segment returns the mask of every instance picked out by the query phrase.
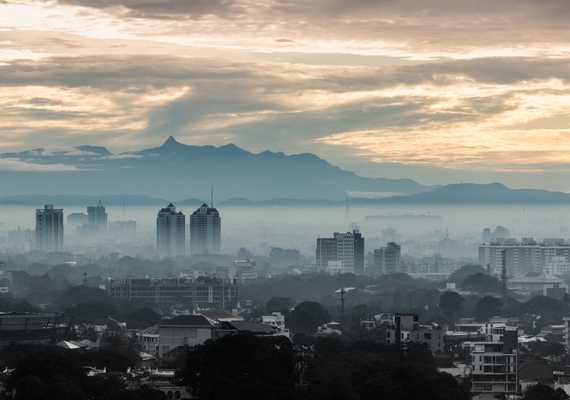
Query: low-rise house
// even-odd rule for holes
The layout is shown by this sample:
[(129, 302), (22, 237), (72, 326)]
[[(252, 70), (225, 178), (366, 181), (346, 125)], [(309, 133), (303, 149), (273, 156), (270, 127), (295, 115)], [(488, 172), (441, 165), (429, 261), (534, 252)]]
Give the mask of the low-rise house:
[(215, 326), (208, 319), (201, 315), (187, 315), (161, 321), (158, 327), (159, 343), (159, 356), (162, 356), (178, 347), (190, 347), (202, 344), (215, 337)]
[(137, 341), (143, 352), (154, 355), (158, 355), (160, 352), (160, 342), (159, 325), (157, 324), (140, 331), (135, 334)]

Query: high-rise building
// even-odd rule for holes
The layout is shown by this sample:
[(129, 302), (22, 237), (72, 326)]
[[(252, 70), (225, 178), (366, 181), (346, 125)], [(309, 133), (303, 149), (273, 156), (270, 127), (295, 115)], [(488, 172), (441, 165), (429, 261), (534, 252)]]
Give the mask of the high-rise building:
[(181, 212), (176, 210), (176, 208), (171, 202), (167, 207), (160, 210), (157, 216), (157, 248), (158, 256), (163, 258), (170, 257), (181, 256), (185, 255), (186, 245), (186, 240), (185, 215)]
[(549, 269), (548, 265), (554, 261), (559, 263), (565, 259), (570, 262), (570, 243), (562, 239), (546, 239), (541, 242), (538, 242), (531, 238), (524, 238), (520, 241), (513, 239), (501, 239), (488, 243), (484, 243), (479, 246), (479, 263), (491, 273), (497, 275), (501, 274), (503, 263), (505, 263), (508, 276), (520, 276), (530, 273), (540, 273), (545, 272)]
[(389, 274), (393, 273), (400, 272), (401, 246), (393, 242), (390, 242), (384, 247), (374, 250), (374, 269), (373, 273), (378, 274)]
[(354, 272), (357, 274), (363, 274), (365, 265), (365, 256), (364, 249), (365, 241), (363, 235), (357, 230), (353, 230), (354, 240)]
[(36, 227), (35, 234), (36, 246), (38, 250), (49, 252), (62, 251), (64, 238), (63, 211), (62, 209), (54, 209), (54, 205), (45, 205), (43, 209), (36, 209)]
[(84, 213), (72, 213), (67, 216), (67, 224), (72, 226), (77, 227), (84, 225), (88, 223), (88, 215)]
[(205, 203), (201, 205), (198, 209), (193, 212), (190, 218), (190, 239), (191, 255), (219, 254), (221, 245), (221, 219), (218, 210), (213, 207), (213, 201), (210, 207)]
[(316, 265), (318, 271), (324, 271), (328, 268), (329, 262), (337, 262), (337, 244), (335, 238), (317, 238), (316, 255)]
[(317, 238), (316, 259), (317, 268), (321, 271), (326, 271), (331, 267), (335, 272), (339, 270), (345, 273), (362, 273), (364, 270), (364, 237), (355, 229), (353, 232), (349, 232), (343, 233), (335, 232), (332, 238)]
[(100, 200), (96, 206), (87, 206), (88, 223), (93, 231), (97, 231), (106, 230), (107, 227), (108, 217), (106, 210), (101, 201)]

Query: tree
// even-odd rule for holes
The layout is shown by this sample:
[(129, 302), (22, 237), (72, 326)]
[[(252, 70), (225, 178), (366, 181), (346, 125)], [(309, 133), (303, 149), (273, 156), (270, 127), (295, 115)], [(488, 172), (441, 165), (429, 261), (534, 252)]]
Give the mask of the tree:
[(523, 400), (568, 400), (570, 397), (560, 388), (555, 390), (548, 386), (543, 384), (538, 384), (529, 387), (524, 393)]
[(479, 265), (468, 264), (463, 266), (454, 272), (450, 275), (448, 280), (451, 282), (455, 282), (460, 286), (468, 276), (481, 273), (487, 272)]
[(543, 323), (553, 323), (561, 319), (566, 315), (567, 311), (566, 305), (561, 301), (545, 296), (535, 296), (521, 306), (522, 311), (529, 314), (534, 314), (542, 316)]
[(459, 314), (463, 311), (465, 300), (462, 296), (455, 292), (451, 291), (445, 291), (440, 297), (439, 307), (447, 318), (452, 321), (456, 319)]
[(290, 299), (286, 297), (271, 297), (271, 298), (266, 304), (266, 311), (269, 313), (276, 312), (280, 312), (284, 314), (287, 313), (291, 305), (290, 303)]
[(547, 341), (549, 342), (538, 342), (530, 343), (529, 347), (532, 354), (542, 357), (560, 356), (565, 354), (565, 346), (557, 342)]
[(295, 381), (295, 358), (293, 349), (289, 339), (282, 337), (259, 337), (249, 334), (228, 335), (215, 341), (210, 341), (194, 350), (188, 352), (186, 367), (183, 372), (183, 379), (193, 390), (198, 392), (199, 398), (213, 400), (234, 398), (239, 399), (263, 399), (292, 400)]
[(295, 333), (313, 334), (317, 330), (318, 326), (330, 321), (330, 316), (328, 312), (320, 303), (308, 301), (307, 302), (303, 302), (297, 305), (294, 309), (287, 317), (287, 326)]
[(308, 368), (308, 396), (302, 397), (316, 400), (335, 399), (348, 399), (375, 400), (379, 399), (400, 400), (418, 399), (427, 400), (466, 400), (470, 398), (468, 390), (460, 385), (451, 375), (437, 372), (431, 352), (424, 350), (428, 357), (417, 357), (416, 349), (403, 353), (398, 347), (365, 342), (358, 342), (340, 352), (325, 352), (310, 360)]
[(134, 327), (144, 328), (158, 323), (161, 319), (161, 315), (152, 309), (153, 308), (144, 307), (136, 310), (130, 313), (126, 317), (126, 321), (129, 327), (129, 328)]
[(351, 329), (356, 330), (354, 331), (360, 330), (360, 321), (366, 318), (370, 315), (368, 307), (366, 304), (359, 304), (361, 305), (354, 306), (351, 311)]
[(492, 276), (488, 275), (484, 273), (479, 273), (466, 277), (460, 285), (461, 288), (465, 290), (481, 293), (501, 293), (502, 289), (502, 285), (500, 281), (496, 278)]
[(475, 316), (477, 320), (483, 322), (488, 321), (492, 317), (500, 314), (503, 305), (503, 301), (497, 297), (491, 296), (485, 296), (478, 301), (475, 307)]

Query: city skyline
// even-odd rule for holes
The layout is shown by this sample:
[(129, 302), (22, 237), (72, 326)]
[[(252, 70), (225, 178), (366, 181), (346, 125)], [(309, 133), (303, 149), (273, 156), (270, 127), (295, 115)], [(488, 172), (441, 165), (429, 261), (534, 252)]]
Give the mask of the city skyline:
[[(11, 0), (0, 3), (0, 66), (3, 108), (0, 129), (0, 152), (20, 150), (31, 147), (66, 148), (82, 144), (105, 145), (115, 152), (155, 145), (173, 134), (185, 143), (223, 145), (231, 142), (253, 152), (269, 149), (291, 153), (312, 152), (340, 166), (366, 176), (415, 179), (428, 185), (463, 181), (484, 182), (499, 181), (517, 187), (531, 187), (570, 191), (566, 176), (569, 166), (567, 136), (568, 77), (566, 67), (570, 53), (564, 17), (570, 9), (563, 0), (535, 1), (480, 2), (431, 0), (416, 4), (406, 0), (390, 2), (321, 0), (307, 4), (291, 0), (173, 1), (155, 2), (67, 0), (51, 1)], [(38, 170), (38, 164), (22, 160), (0, 160), (0, 170)]]

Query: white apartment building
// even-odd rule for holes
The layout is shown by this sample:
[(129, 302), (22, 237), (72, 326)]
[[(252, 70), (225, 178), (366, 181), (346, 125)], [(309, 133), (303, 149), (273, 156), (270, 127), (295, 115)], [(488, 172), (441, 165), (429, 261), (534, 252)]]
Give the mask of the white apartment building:
[(516, 394), (518, 389), (518, 333), (516, 328), (489, 325), (484, 328), (489, 335), (487, 341), (479, 342), (468, 342), (464, 343), (464, 347), (468, 348), (470, 352), (469, 369), (472, 384), (471, 391), (476, 398), (495, 398), (492, 396), (503, 395), (507, 396)]
[(546, 271), (548, 263), (556, 263), (560, 264), (563, 260), (570, 261), (570, 243), (562, 239), (548, 239), (538, 242), (531, 238), (524, 238), (520, 241), (513, 239), (504, 239), (489, 243), (484, 243), (479, 246), (479, 262), (484, 268), (488, 268), (492, 274), (500, 275), (504, 261), (506, 269), (509, 276), (521, 276), (530, 272), (541, 273)]

